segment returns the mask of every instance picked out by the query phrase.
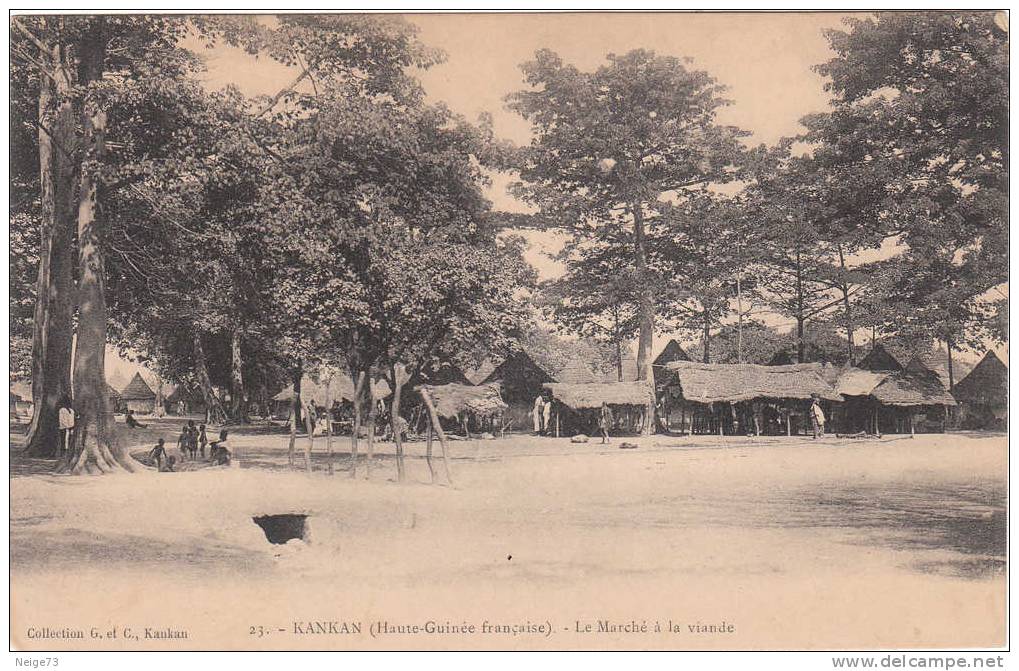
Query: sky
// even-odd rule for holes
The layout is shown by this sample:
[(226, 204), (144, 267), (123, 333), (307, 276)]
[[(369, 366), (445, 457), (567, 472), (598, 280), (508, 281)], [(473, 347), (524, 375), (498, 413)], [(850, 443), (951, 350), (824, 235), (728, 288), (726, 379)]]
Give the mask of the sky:
[[(475, 121), (482, 112), (491, 114), (496, 135), (523, 145), (531, 139), (530, 127), (522, 118), (504, 108), (505, 96), (526, 86), (519, 67), (539, 49), (552, 48), (567, 62), (587, 71), (605, 63), (605, 55), (643, 47), (661, 54), (691, 59), (688, 67), (705, 70), (729, 88), (726, 95), (733, 103), (719, 112), (719, 122), (738, 126), (752, 133), (748, 144), (771, 143), (800, 132), (799, 120), (805, 115), (826, 110), (829, 102), (823, 79), (811, 68), (833, 57), (823, 31), (840, 28), (851, 14), (815, 12), (779, 13), (698, 13), (617, 13), (409, 14), (407, 18), (420, 28), (419, 37), (425, 45), (441, 48), (447, 55), (445, 62), (417, 74), (431, 102), (444, 102), (451, 110)], [(184, 43), (205, 55), (208, 71), (203, 78), (207, 87), (214, 90), (232, 83), (248, 96), (275, 94), (291, 82), (298, 72), (264, 57), (260, 59), (225, 45), (206, 50), (195, 43)], [(562, 238), (549, 233), (530, 231), (524, 234), (532, 246), (525, 256), (544, 279), (560, 274), (562, 268), (550, 257), (561, 248)], [(497, 210), (527, 211), (527, 207), (505, 192), (511, 175), (495, 174), (487, 194)], [(656, 352), (668, 341), (667, 337), (656, 337)]]

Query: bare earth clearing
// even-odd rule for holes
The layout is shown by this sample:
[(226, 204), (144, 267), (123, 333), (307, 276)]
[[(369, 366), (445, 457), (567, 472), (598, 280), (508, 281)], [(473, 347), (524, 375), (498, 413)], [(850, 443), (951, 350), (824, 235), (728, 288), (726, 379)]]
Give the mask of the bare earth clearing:
[[(1004, 644), (1007, 437), (1001, 434), (955, 434), (872, 441), (804, 438), (666, 437), (635, 439), (638, 449), (526, 436), (452, 443), (453, 486), (430, 486), (423, 443), (409, 443), (408, 484), (396, 484), (391, 443), (381, 443), (371, 482), (347, 477), (348, 437), (335, 439), (337, 474), (325, 474), (325, 439), (316, 439), (315, 472), (288, 471), (285, 435), (237, 435), (242, 468), (98, 477), (53, 476), (13, 453), (11, 493), (12, 624), (16, 645), (24, 649), (154, 649), (634, 648), (699, 649), (945, 647), (991, 646)], [(273, 546), (251, 517), (279, 513), (308, 513), (308, 542)], [(474, 634), (398, 633), (430, 622), (475, 627)], [(135, 437), (144, 451), (158, 432), (171, 442), (178, 423), (158, 422)], [(32, 638), (27, 629), (81, 629), (87, 639)], [(188, 632), (184, 639), (145, 638), (145, 628)], [(517, 634), (481, 632), (488, 625), (518, 625)], [(723, 631), (690, 631), (711, 624)]]

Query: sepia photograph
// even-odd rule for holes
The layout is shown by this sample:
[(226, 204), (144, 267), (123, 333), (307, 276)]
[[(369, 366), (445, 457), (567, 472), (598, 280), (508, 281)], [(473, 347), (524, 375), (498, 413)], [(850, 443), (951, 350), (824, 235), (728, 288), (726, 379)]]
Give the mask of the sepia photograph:
[(823, 668), (869, 666), (847, 652), (932, 651), (919, 658), (885, 656), (881, 666), (936, 666), (938, 651), (969, 650), (971, 667), (999, 667), (1008, 642), (1009, 11), (998, 11), (225, 11), (9, 12), (9, 652), (396, 651), (810, 651), (831, 653)]

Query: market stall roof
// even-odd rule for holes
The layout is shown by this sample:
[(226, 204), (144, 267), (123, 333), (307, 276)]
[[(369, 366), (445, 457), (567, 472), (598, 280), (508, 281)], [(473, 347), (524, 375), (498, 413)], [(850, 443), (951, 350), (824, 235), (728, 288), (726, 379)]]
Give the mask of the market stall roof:
[(708, 364), (693, 362), (676, 361), (665, 365), (666, 374), (672, 378), (665, 380), (665, 384), (678, 383), (686, 400), (702, 403), (723, 402), (735, 402), (756, 399), (809, 399), (814, 393), (824, 399), (836, 401), (842, 400), (831, 384), (822, 377), (822, 365), (817, 363), (771, 366), (751, 364)]
[(508, 407), (501, 397), (499, 382), (493, 382), (480, 385), (466, 385), (455, 383), (440, 385), (420, 385), (415, 389), (426, 391), (431, 398), (436, 411), (439, 416), (449, 418), (456, 417), (462, 412), (466, 411), (482, 416), (496, 415)]
[(558, 383), (547, 383), (543, 386), (551, 391), (554, 398), (574, 410), (597, 408), (601, 406), (603, 402), (609, 405), (621, 405), (644, 406), (648, 403), (651, 392), (647, 382), (586, 383), (580, 384)]

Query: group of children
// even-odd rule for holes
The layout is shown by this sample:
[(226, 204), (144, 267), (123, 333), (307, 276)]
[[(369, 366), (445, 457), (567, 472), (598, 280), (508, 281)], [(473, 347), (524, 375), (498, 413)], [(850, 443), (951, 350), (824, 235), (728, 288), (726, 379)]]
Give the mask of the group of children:
[[(181, 456), (181, 461), (189, 459), (194, 460), (206, 458), (206, 446), (210, 446), (209, 460), (218, 465), (230, 465), (232, 454), (227, 441), (228, 432), (225, 428), (220, 431), (219, 440), (209, 443), (206, 432), (205, 424), (196, 426), (194, 420), (189, 420), (187, 424), (183, 426), (177, 442), (177, 448)], [(177, 456), (167, 454), (164, 439), (160, 438), (149, 454), (150, 461), (162, 472), (174, 472), (177, 461)]]

